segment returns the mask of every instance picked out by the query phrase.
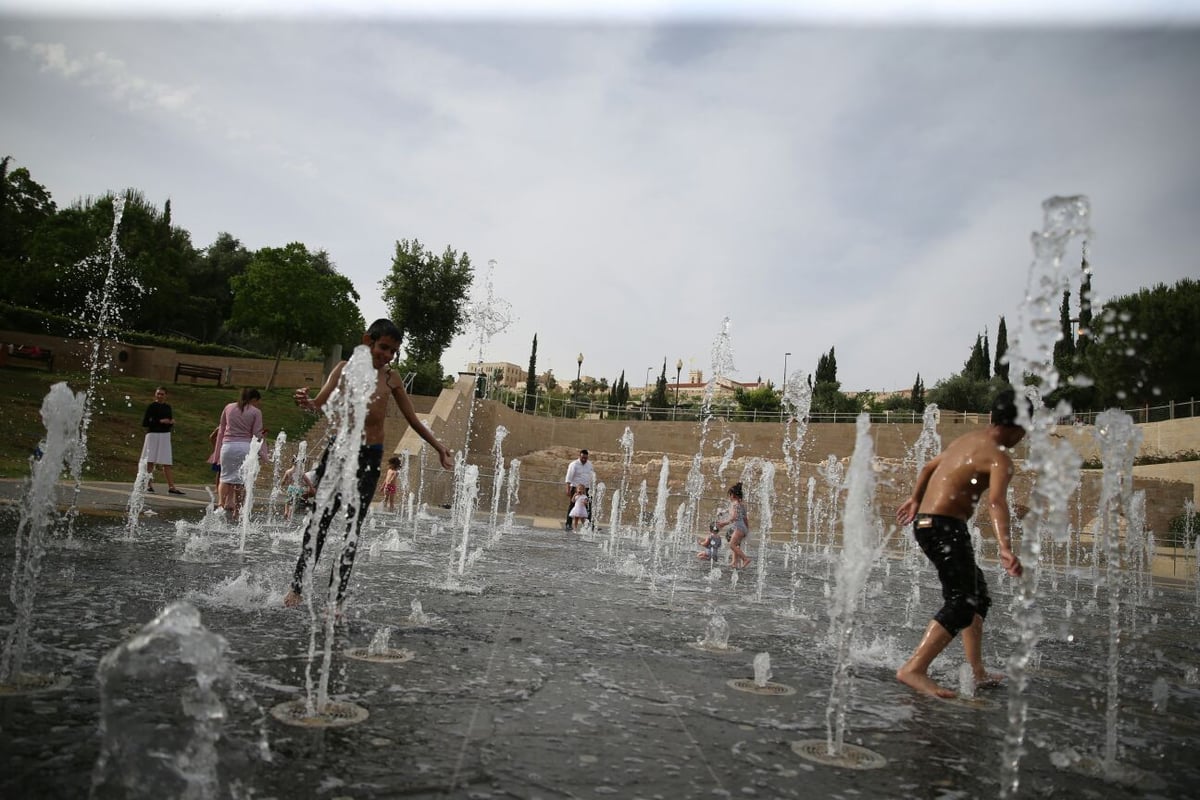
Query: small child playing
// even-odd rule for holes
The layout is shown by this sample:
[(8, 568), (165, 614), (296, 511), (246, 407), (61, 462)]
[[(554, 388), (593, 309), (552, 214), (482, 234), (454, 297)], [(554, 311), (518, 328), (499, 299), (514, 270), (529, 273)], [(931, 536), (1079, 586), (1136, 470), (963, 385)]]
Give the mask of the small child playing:
[(572, 519), (573, 526), (573, 530), (578, 531), (588, 517), (588, 507), (590, 503), (588, 487), (581, 484), (577, 484), (572, 499), (574, 504), (569, 515)]
[(287, 500), (284, 511), (284, 517), (285, 521), (291, 521), (295, 511), (304, 509), (311, 498), (315, 496), (316, 490), (315, 484), (316, 476), (315, 469), (296, 477), (296, 470), (300, 465), (295, 461), (292, 466), (284, 473), (281, 479), (281, 484), (287, 493)]
[(718, 556), (718, 552), (721, 546), (721, 536), (720, 529), (714, 525), (710, 525), (708, 536), (699, 538), (699, 543), (703, 549), (696, 554), (699, 559), (715, 562)]
[(397, 483), (401, 461), (400, 457), (394, 456), (388, 460), (388, 469), (385, 475), (383, 489), (385, 510), (392, 512), (396, 510)]

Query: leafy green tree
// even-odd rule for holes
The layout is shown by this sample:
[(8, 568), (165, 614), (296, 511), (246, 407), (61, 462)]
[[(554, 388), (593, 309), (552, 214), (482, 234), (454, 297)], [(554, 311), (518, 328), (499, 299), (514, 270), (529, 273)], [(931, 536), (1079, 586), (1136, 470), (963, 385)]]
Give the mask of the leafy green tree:
[(525, 394), (523, 404), (523, 411), (528, 412), (536, 401), (537, 395), (536, 363), (537, 359), (537, 335), (535, 334), (533, 338), (527, 374)]
[(38, 290), (44, 287), (54, 288), (56, 280), (31, 259), (34, 236), (39, 228), (55, 215), (57, 209), (48, 191), (32, 179), (28, 170), (22, 167), (9, 171), (10, 155), (0, 159), (0, 271), (5, 275), (6, 301), (19, 305), (43, 308)]
[(1008, 347), (1007, 336), (1007, 330), (1005, 318), (1001, 315), (997, 333), (997, 340), (995, 358), (994, 374), (1007, 383), (1009, 379), (1009, 367), (1006, 356)]
[(748, 390), (739, 387), (735, 392), (734, 398), (739, 408), (744, 411), (778, 413), (782, 407), (780, 394), (772, 386), (764, 385)]
[(234, 302), (231, 323), (232, 327), (253, 331), (271, 343), (275, 362), (267, 388), (272, 388), (280, 358), (295, 345), (303, 343), (340, 343), (355, 335), (361, 337), (365, 324), (357, 307), (358, 295), (349, 279), (337, 273), (323, 251), (312, 255), (303, 244), (296, 242), (281, 248), (262, 248), (255, 253), (244, 273), (232, 279)]
[(1096, 383), (1092, 410), (1115, 406), (1124, 408), (1145, 404), (1156, 405), (1200, 396), (1200, 370), (1195, 369), (1200, 360), (1200, 281), (1186, 277), (1169, 287), (1161, 283), (1129, 295), (1117, 297), (1104, 304), (1095, 322), (1090, 344), (1078, 370)]
[(473, 276), (473, 269), (468, 255), (447, 247), (440, 257), (425, 249), (417, 239), (397, 241), (390, 274), (381, 281), (383, 297), (393, 321), (401, 329), (406, 353), (416, 362), (439, 361), (455, 335), (463, 331), (467, 295)]
[(992, 400), (996, 393), (1008, 385), (998, 377), (982, 380), (964, 372), (938, 382), (928, 393), (928, 402), (937, 404), (940, 409), (965, 412), (983, 413), (989, 411)]
[(910, 393), (910, 406), (913, 411), (918, 414), (923, 414), (926, 406), (925, 397), (925, 386), (918, 372)]
[(253, 256), (234, 236), (222, 231), (208, 247), (198, 254), (187, 274), (188, 288), (191, 308), (187, 310), (187, 327), (193, 336), (201, 341), (227, 343), (228, 334), (225, 330), (225, 323), (232, 316), (233, 302), (231, 282), (234, 277), (244, 273)]

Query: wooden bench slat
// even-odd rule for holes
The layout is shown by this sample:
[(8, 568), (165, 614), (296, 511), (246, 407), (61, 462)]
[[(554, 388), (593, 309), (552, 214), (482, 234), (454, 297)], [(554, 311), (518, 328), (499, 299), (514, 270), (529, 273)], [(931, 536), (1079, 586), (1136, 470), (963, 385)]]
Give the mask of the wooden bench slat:
[(218, 386), (222, 386), (223, 382), (223, 371), (220, 367), (215, 367), (178, 362), (176, 368), (174, 382), (178, 383), (180, 375), (191, 377), (216, 380)]

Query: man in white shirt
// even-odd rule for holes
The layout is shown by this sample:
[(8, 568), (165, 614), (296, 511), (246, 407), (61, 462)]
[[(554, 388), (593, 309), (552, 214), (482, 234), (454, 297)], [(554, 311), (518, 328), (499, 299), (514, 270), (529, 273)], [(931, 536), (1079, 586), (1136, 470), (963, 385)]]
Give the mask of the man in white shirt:
[[(595, 473), (593, 465), (589, 461), (588, 449), (581, 449), (579, 458), (571, 462), (566, 473), (566, 493), (568, 500), (567, 516), (565, 524), (566, 531), (572, 530), (572, 521), (570, 517), (570, 511), (574, 504), (572, 499), (575, 485), (581, 485), (591, 490), (595, 482)], [(591, 521), (591, 507), (588, 503), (588, 521)]]

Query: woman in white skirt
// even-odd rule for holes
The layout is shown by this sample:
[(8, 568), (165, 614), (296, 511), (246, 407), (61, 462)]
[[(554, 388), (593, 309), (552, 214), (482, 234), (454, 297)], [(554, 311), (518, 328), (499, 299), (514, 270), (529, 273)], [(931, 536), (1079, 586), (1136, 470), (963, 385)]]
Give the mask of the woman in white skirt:
[(168, 483), (168, 493), (178, 495), (185, 494), (174, 484), (173, 473), (173, 456), (171, 442), (171, 434), (174, 422), (172, 407), (165, 402), (167, 394), (165, 387), (156, 387), (153, 401), (147, 408), (144, 414), (142, 424), (147, 429), (141, 459), (146, 462), (146, 469), (150, 477), (146, 485), (146, 491), (154, 493), (153, 476), (156, 465), (161, 466)]
[[(257, 389), (244, 388), (238, 401), (228, 404), (223, 410), (216, 433), (214, 449), (209, 461), (220, 465), (220, 480), (218, 490), (218, 506), (236, 516), (239, 512), (244, 493), (244, 482), (241, 469), (249, 453), (251, 440), (256, 437), (265, 439), (262, 414), (260, 409), (261, 395)], [(259, 458), (266, 462), (265, 440), (259, 451)]]

